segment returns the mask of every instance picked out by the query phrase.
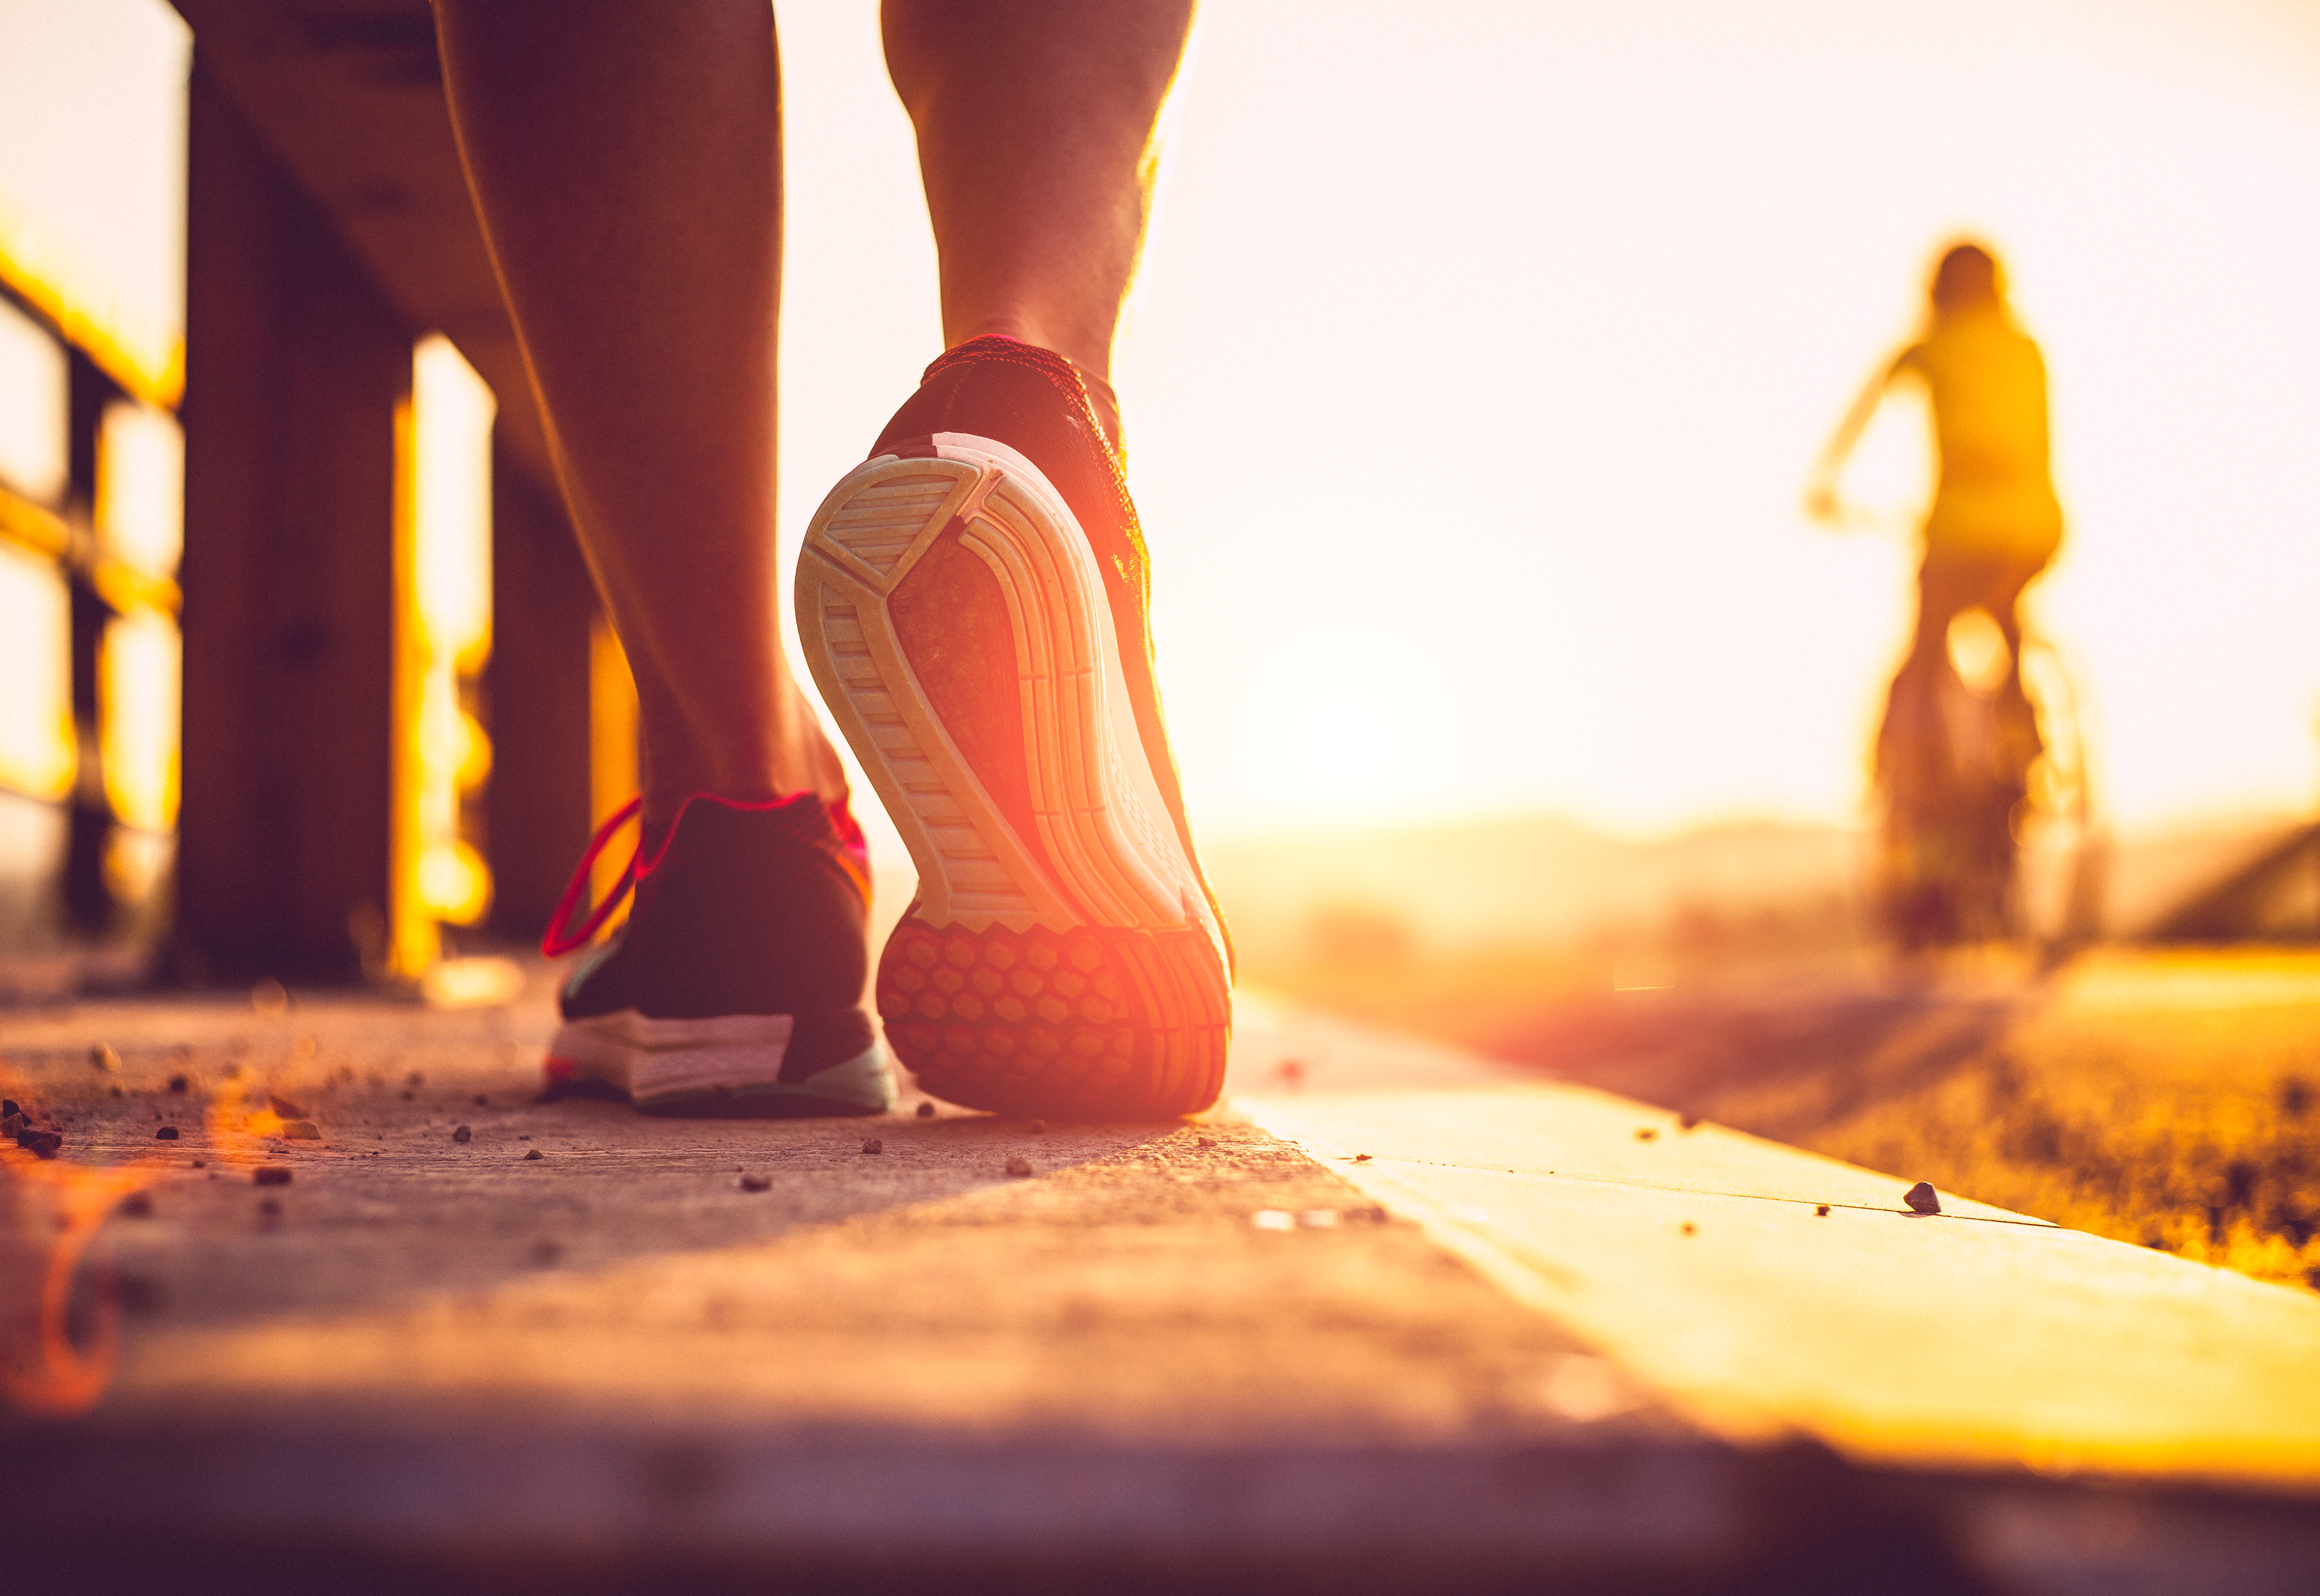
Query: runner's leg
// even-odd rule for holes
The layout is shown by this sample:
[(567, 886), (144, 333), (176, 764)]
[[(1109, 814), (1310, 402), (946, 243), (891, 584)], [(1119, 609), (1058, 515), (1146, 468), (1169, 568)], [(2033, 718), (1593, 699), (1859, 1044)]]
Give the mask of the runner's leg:
[(1085, 374), (1108, 384), (1112, 341), (1150, 214), (1157, 170), (1156, 125), (1192, 29), (1192, 0), (886, 0), (881, 16), (890, 74), (915, 126), (927, 197), (939, 252), (945, 345), (986, 333), (1004, 334), (1066, 356)]
[(776, 50), (766, 0), (573, 5), (556, 0), (437, 0), (446, 83), (460, 145), (498, 272), (538, 390), (574, 520), (638, 679), (648, 821), (666, 821), (688, 793), (757, 800), (808, 788), (833, 800), (845, 794), (844, 771), (793, 682), (781, 639), (775, 540), (775, 346), (781, 260), (780, 95)]

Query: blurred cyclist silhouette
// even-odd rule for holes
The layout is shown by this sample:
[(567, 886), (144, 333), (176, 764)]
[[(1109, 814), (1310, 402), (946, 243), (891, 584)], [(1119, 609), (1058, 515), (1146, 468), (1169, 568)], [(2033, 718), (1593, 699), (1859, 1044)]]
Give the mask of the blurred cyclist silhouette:
[(1926, 330), (1871, 378), (1832, 438), (1813, 476), (1807, 507), (1815, 517), (1840, 525), (1851, 519), (1835, 489), (1841, 468), (1887, 393), (1907, 381), (1921, 385), (1929, 401), (1939, 468), (1935, 494), (1924, 523), (1917, 627), (1908, 655), (1893, 682), (1877, 748), (1876, 774), (1887, 803), (1883, 881), (1890, 925), (1906, 946), (2007, 930), (2016, 818), (2042, 748), (2036, 714), (2022, 686), (2020, 597), (2055, 554), (2063, 529), (2050, 473), (2046, 372), (2038, 347), (2016, 322), (2006, 302), (2002, 270), (1989, 250), (1962, 242), (1944, 253), (1932, 278)]

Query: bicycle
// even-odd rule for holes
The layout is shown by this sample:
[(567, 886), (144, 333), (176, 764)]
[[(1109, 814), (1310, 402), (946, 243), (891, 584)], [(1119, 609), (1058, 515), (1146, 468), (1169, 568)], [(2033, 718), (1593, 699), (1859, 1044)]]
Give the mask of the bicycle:
[[(2018, 661), (1987, 607), (1961, 610), (1937, 648), (1920, 642), (1896, 675), (1874, 745), (1872, 770), (1880, 806), (1873, 879), (1877, 919), (1890, 939), (1904, 950), (2028, 936), (2053, 946), (2084, 939), (2098, 920), (2102, 852), (2097, 834), (2080, 695), (2060, 648), (2026, 625), (2021, 627)], [(2025, 883), (2025, 842), (2035, 844), (2054, 879), (2046, 902), (2033, 906)], [(1843, 519), (1858, 526), (1865, 518), (1856, 511)]]

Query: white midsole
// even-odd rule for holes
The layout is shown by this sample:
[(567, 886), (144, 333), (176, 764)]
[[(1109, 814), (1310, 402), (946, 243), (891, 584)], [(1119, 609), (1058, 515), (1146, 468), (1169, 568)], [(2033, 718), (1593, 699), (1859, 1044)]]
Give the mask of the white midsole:
[[(1086, 924), (1161, 929), (1199, 924), (1220, 942), (1197, 876), (1163, 803), (1125, 689), (1115, 629), (1092, 551), (1060, 494), (1027, 458), (990, 439), (938, 433), (934, 458), (881, 456), (855, 469), (832, 490), (810, 522), (798, 566), (796, 603), (803, 649), (817, 683), (908, 845), (920, 876), (917, 916), (932, 926), (1069, 929)], [(1030, 796), (1039, 848), (1017, 835), (930, 710), (902, 651), (886, 600), (955, 519), (965, 522), (961, 541), (992, 571), (1005, 595), (1015, 639)]]
[(730, 1090), (777, 1084), (794, 1026), (793, 1015), (731, 1016), (691, 1020), (652, 1020), (631, 1010), (562, 1023), (548, 1046), (550, 1056), (569, 1061), (576, 1075), (606, 1081), (640, 1100), (678, 1092)]

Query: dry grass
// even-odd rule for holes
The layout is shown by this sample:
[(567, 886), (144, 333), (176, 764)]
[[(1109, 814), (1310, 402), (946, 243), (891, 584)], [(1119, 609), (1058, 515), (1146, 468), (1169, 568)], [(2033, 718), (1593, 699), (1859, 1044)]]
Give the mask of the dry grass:
[(2320, 1286), (2320, 957), (2248, 954), (2105, 960), (1971, 1021), (1967, 1038), (1899, 1038), (1898, 1056), (1878, 1060), (1884, 1088), (1863, 1095), (1763, 1085), (1720, 1092), (1722, 1118), (1872, 1168), (1910, 1172), (1981, 1200), (2267, 1279)]

